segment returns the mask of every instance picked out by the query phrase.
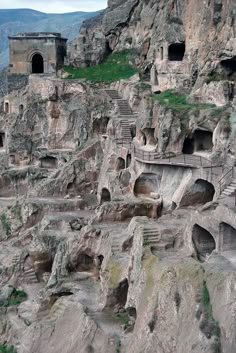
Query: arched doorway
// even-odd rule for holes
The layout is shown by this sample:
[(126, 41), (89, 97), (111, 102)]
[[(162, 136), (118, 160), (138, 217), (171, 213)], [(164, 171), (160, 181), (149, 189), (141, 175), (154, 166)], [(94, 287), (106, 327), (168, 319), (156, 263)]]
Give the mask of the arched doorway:
[(38, 73), (36, 74), (44, 73), (44, 61), (42, 55), (37, 53), (38, 54), (34, 54), (32, 58), (32, 73)]

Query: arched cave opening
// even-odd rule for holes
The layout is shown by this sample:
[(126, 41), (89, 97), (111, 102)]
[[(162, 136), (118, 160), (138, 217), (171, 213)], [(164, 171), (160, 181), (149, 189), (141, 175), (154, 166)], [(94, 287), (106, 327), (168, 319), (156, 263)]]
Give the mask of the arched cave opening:
[(9, 102), (5, 102), (4, 105), (4, 111), (5, 113), (9, 113), (10, 109)]
[(153, 193), (157, 193), (158, 192), (158, 188), (160, 183), (156, 174), (148, 173), (143, 173), (136, 179), (134, 187), (134, 194), (137, 198), (140, 195), (144, 195), (149, 196), (153, 191)]
[(40, 159), (41, 164), (41, 168), (54, 169), (56, 169), (58, 164), (58, 162), (56, 158), (55, 157), (51, 157), (47, 156), (48, 157), (44, 157)]
[(125, 164), (125, 160), (121, 157), (119, 157), (116, 162), (116, 171), (120, 171), (124, 169), (125, 169), (126, 165)]
[(182, 61), (184, 57), (185, 53), (185, 42), (181, 42), (183, 43), (174, 43), (169, 45), (168, 50), (168, 57), (169, 61)]
[(101, 202), (104, 203), (102, 202), (107, 202), (111, 201), (111, 196), (109, 190), (107, 188), (103, 188), (101, 194)]
[(163, 60), (164, 58), (164, 48), (162, 47), (160, 47), (160, 60)]
[(216, 245), (214, 237), (207, 230), (196, 224), (195, 224), (193, 228), (192, 235), (192, 239), (197, 255), (198, 259), (202, 262), (206, 260), (207, 256), (209, 256), (213, 251), (216, 247)]
[(23, 114), (24, 106), (25, 105), (21, 104), (19, 106), (19, 114), (22, 115)]
[(186, 191), (182, 198), (180, 202), (180, 206), (183, 207), (204, 204), (213, 200), (215, 193), (215, 189), (212, 183), (209, 182), (203, 179), (197, 179), (193, 185)]
[(35, 54), (32, 58), (32, 73), (39, 74), (44, 73), (44, 61), (42, 55), (41, 55), (37, 53), (38, 54)]
[(222, 222), (223, 223), (220, 223), (221, 249), (221, 251), (236, 250), (236, 229), (234, 228), (230, 225), (226, 223)]

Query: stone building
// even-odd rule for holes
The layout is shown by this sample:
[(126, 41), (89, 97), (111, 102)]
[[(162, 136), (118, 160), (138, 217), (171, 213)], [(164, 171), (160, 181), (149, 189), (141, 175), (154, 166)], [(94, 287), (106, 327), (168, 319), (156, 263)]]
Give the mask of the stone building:
[(35, 73), (39, 74), (44, 73), (55, 73), (59, 67), (63, 65), (67, 50), (67, 39), (61, 37), (61, 33), (53, 33), (44, 32), (40, 33), (21, 33), (9, 37), (10, 61), (10, 74), (27, 74)]

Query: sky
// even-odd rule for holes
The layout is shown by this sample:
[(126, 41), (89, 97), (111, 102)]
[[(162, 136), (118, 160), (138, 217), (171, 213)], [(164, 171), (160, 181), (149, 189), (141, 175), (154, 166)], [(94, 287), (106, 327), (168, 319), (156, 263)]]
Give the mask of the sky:
[(60, 13), (80, 11), (96, 11), (107, 7), (107, 0), (32, 0), (0, 0), (0, 9), (10, 9), (27, 8), (37, 10), (42, 12), (51, 13)]

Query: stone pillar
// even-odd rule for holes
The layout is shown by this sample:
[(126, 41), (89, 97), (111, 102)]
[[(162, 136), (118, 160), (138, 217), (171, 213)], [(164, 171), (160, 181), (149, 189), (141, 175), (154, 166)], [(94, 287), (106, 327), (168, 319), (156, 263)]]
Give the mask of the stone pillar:
[(155, 86), (158, 85), (157, 73), (155, 65), (153, 64), (152, 68), (151, 69), (151, 84)]

